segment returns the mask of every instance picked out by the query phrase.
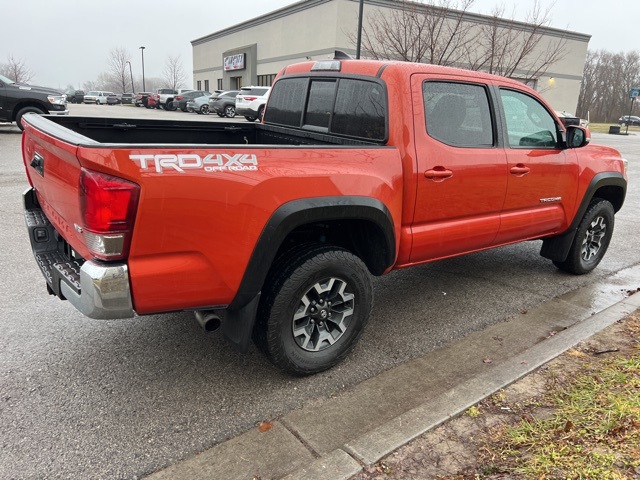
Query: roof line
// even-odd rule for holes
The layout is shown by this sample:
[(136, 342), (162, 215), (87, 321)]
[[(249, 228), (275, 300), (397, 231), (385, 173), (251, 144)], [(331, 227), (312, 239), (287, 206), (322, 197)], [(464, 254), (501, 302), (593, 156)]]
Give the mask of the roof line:
[[(237, 24), (191, 41), (192, 46), (194, 46), (254, 27), (330, 2), (335, 0), (302, 0), (296, 3)], [(546, 35), (587, 42), (591, 39), (591, 35), (573, 31), (543, 26), (538, 30)], [(479, 14), (466, 11), (464, 15), (465, 20), (475, 23), (488, 24), (495, 22), (495, 18), (489, 15)], [(501, 18), (497, 20), (500, 26), (519, 29), (525, 31), (531, 30), (531, 25), (525, 22)], [(369, 5), (390, 8), (397, 8), (398, 3), (394, 0), (364, 0), (364, 3)], [(422, 4), (412, 2), (419, 8), (428, 8)], [(359, 0), (344, 0), (351, 2), (359, 2)]]

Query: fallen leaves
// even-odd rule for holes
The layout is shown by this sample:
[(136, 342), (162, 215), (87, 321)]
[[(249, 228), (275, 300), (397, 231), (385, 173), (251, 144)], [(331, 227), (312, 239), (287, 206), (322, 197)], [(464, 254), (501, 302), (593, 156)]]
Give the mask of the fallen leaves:
[(270, 422), (264, 421), (266, 422), (261, 422), (258, 427), (259, 432), (264, 433), (269, 431), (273, 428), (273, 424)]

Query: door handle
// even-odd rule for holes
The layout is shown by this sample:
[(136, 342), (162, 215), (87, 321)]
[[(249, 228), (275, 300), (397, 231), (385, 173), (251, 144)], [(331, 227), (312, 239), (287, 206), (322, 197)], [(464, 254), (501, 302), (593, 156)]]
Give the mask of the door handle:
[(436, 167), (433, 169), (427, 170), (424, 174), (425, 177), (436, 181), (440, 181), (444, 180), (453, 176), (453, 172), (443, 167)]
[(521, 176), (526, 174), (530, 172), (530, 168), (525, 166), (525, 165), (520, 163), (510, 169), (510, 173)]

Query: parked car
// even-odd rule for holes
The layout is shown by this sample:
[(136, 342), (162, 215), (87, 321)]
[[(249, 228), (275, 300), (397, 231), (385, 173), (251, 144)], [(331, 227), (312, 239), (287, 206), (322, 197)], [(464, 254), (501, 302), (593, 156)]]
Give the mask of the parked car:
[(209, 105), (209, 101), (210, 95), (202, 95), (204, 96), (197, 97), (187, 102), (187, 111), (194, 112), (198, 114), (203, 114), (208, 115), (210, 112)]
[(188, 112), (186, 105), (188, 101), (204, 95), (209, 96), (211, 95), (211, 92), (198, 90), (191, 91), (176, 95), (173, 100), (173, 107), (180, 110), (184, 112)]
[(106, 91), (89, 91), (84, 97), (84, 103), (94, 103), (98, 105), (105, 104), (107, 103), (107, 97), (110, 95), (116, 95), (112, 92)]
[(68, 103), (83, 103), (84, 101), (85, 92), (82, 90), (77, 90), (71, 89), (64, 92), (67, 98)]
[[(92, 318), (113, 319), (193, 309), (204, 331), (220, 330), (241, 351), (247, 351), (251, 339), (279, 368), (299, 376), (327, 370), (344, 359), (360, 339), (374, 302), (374, 274), (538, 238), (537, 249), (564, 272), (582, 275), (594, 270), (612, 244), (616, 212), (624, 207), (629, 163), (615, 149), (590, 143), (589, 131), (578, 126), (565, 127), (538, 93), (516, 80), (478, 72), (414, 63), (338, 59), (304, 63), (283, 69), (273, 88), (262, 124), (174, 121), (139, 119), (124, 133), (120, 119), (103, 119), (87, 128), (83, 117), (25, 115), (21, 150), (30, 188), (22, 194), (30, 245), (46, 282), (46, 289)], [(545, 268), (532, 258), (532, 246), (518, 250), (535, 269), (532, 280)], [(427, 291), (406, 291), (406, 295), (435, 295), (439, 286), (435, 281)], [(24, 233), (10, 232), (22, 250), (28, 248)], [(381, 336), (393, 323), (379, 321), (374, 327)], [(451, 301), (461, 301), (471, 284), (462, 286)], [(42, 314), (57, 307), (42, 297)], [(434, 304), (426, 314), (442, 321)], [(473, 268), (479, 257), (464, 266)]]
[(556, 111), (556, 113), (561, 122), (565, 127), (571, 125), (580, 126), (581, 122), (580, 118), (570, 113), (563, 111), (562, 112)]
[(147, 98), (153, 93), (149, 92), (138, 92), (136, 95), (135, 99), (134, 104), (136, 107), (147, 106)]
[(233, 118), (236, 114), (235, 109), (235, 97), (239, 94), (239, 90), (232, 90), (226, 91), (212, 95), (209, 99), (209, 108), (210, 112), (214, 112), (221, 117)]
[(119, 104), (121, 103), (121, 99), (118, 95), (114, 94), (112, 94), (107, 97), (106, 102), (107, 105), (114, 105)]
[(251, 86), (249, 87), (242, 87), (239, 94), (235, 97), (235, 114), (244, 116), (249, 121), (261, 120), (263, 115), (265, 106), (271, 89), (270, 87), (261, 87)]
[(636, 116), (630, 116), (626, 115), (619, 118), (618, 123), (623, 126), (626, 126), (627, 124), (631, 126), (640, 126), (640, 117)]
[(67, 98), (63, 93), (57, 90), (39, 86), (19, 84), (8, 78), (0, 74), (0, 122), (16, 122), (17, 126), (22, 130), (24, 128), (22, 118), (26, 113), (31, 113), (55, 115), (68, 115), (69, 111), (67, 107)]
[(154, 93), (150, 93), (147, 98), (147, 104), (144, 106), (147, 108), (161, 108), (159, 102), (159, 95)]
[(119, 96), (121, 104), (133, 104), (134, 102), (135, 97), (136, 93), (123, 93)]

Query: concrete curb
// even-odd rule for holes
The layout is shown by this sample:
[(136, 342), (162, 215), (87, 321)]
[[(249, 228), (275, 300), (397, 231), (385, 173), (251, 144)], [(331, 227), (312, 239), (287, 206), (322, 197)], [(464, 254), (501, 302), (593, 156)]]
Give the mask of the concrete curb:
[[(640, 308), (640, 295), (626, 296), (640, 287), (640, 265), (620, 271), (603, 280), (551, 300), (506, 322), (472, 334), (451, 345), (406, 363), (363, 382), (336, 398), (317, 400), (273, 422), (273, 431), (260, 434), (256, 428), (193, 457), (150, 475), (148, 479), (159, 480), (178, 478), (207, 479), (215, 472), (224, 472), (224, 479), (248, 480), (252, 478), (296, 480), (336, 480), (348, 478), (421, 435), (538, 368), (582, 341)], [(332, 422), (318, 422), (318, 411)]]
[(370, 432), (344, 445), (345, 451), (366, 465), (372, 464), (425, 432), (434, 428), (448, 419), (466, 411), (468, 408), (540, 367), (582, 341), (640, 308), (640, 295), (635, 295), (605, 310), (580, 323), (577, 327), (569, 328), (517, 356), (474, 378), (422, 405), (382, 425)]

